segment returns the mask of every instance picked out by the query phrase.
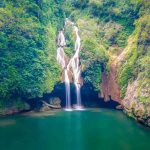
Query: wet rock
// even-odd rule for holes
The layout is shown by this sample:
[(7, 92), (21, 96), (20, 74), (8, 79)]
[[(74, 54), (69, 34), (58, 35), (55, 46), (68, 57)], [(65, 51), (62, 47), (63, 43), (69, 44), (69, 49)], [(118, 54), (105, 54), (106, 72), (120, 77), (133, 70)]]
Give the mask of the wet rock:
[(50, 104), (61, 108), (61, 104), (60, 106), (61, 102), (61, 100), (57, 97), (53, 97), (55, 98), (51, 98), (49, 101)]
[(143, 104), (141, 103), (139, 103), (139, 104), (134, 107), (136, 108), (133, 108), (134, 110), (135, 117), (136, 116), (139, 118), (143, 118), (143, 117), (145, 113), (145, 109)]
[(147, 120), (147, 124), (150, 128), (150, 118), (148, 119)]
[(2, 108), (0, 110), (0, 116), (10, 115), (22, 112), (23, 111), (28, 111), (30, 108), (30, 106), (26, 103), (22, 101), (22, 102), (21, 106), (19, 106), (16, 104), (13, 105), (8, 107)]
[(116, 105), (116, 109), (121, 110), (123, 109), (123, 106), (122, 105), (118, 105), (117, 107)]
[(53, 110), (45, 104), (43, 104), (40, 110), (42, 112)]

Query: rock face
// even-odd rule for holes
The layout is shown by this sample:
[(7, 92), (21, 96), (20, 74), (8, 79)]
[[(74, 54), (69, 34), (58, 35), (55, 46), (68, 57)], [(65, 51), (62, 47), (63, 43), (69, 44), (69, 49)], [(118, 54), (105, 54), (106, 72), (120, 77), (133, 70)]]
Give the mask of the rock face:
[(102, 89), (101, 93), (101, 97), (103, 97), (105, 101), (109, 101), (111, 99), (121, 104), (121, 99), (122, 101), (120, 94), (120, 90), (117, 79), (118, 71), (117, 63), (116, 61), (120, 53), (119, 51), (121, 51), (118, 47), (114, 46), (112, 47), (114, 50), (114, 48), (118, 49), (118, 53), (116, 54), (114, 54), (111, 52), (111, 47), (109, 51), (110, 61), (111, 59), (110, 64), (110, 69), (108, 73), (103, 72), (102, 75), (102, 83), (101, 85)]
[(2, 108), (0, 108), (0, 116), (10, 115), (18, 113), (23, 111), (27, 111), (30, 110), (30, 107), (27, 103), (23, 102), (22, 101), (21, 105), (17, 105), (15, 104), (11, 106)]
[[(138, 120), (139, 121), (149, 126), (150, 128), (150, 105), (149, 103), (145, 103), (144, 100), (142, 103), (141, 98), (141, 96), (144, 97), (148, 96), (149, 90), (147, 86), (143, 87), (143, 89), (139, 91), (140, 81), (141, 79), (139, 78), (133, 82), (128, 84), (128, 86), (125, 98), (123, 99), (122, 104), (126, 113), (131, 116)], [(143, 92), (144, 91), (146, 92)]]
[(114, 64), (111, 64), (110, 69), (110, 71), (108, 75), (104, 72), (103, 74), (102, 72), (102, 83), (101, 85), (102, 89), (101, 93), (101, 97), (104, 98), (105, 103), (106, 102), (110, 100), (111, 99), (118, 102), (119, 103), (121, 103), (120, 92), (120, 91), (117, 81), (117, 72), (115, 67)]
[[(150, 127), (150, 93), (149, 80), (144, 76), (139, 74), (136, 79), (131, 80), (127, 81), (127, 90), (125, 93), (125, 97), (123, 98), (121, 98), (120, 94), (121, 92), (117, 81), (118, 79), (118, 74), (121, 64), (123, 64), (125, 60), (125, 57), (130, 49), (128, 48), (124, 49), (121, 54), (115, 56), (110, 52), (111, 57), (112, 55), (112, 60), (110, 63), (110, 71), (107, 75), (105, 72), (102, 74), (102, 83), (101, 85), (102, 89), (101, 93), (101, 97), (103, 97), (105, 101), (109, 101), (111, 97), (111, 99), (120, 103), (122, 105), (117, 106), (116, 109), (120, 109), (123, 108), (124, 112), (128, 114), (130, 116), (134, 118), (140, 122)], [(131, 43), (132, 44), (129, 40), (129, 47), (131, 47)]]
[(53, 105), (57, 106), (61, 108), (61, 104), (60, 106), (61, 102), (61, 100), (57, 97), (53, 97), (55, 98), (51, 98), (49, 101), (51, 105)]
[(48, 111), (52, 110), (50, 107), (43, 103), (43, 104), (40, 110), (42, 112)]

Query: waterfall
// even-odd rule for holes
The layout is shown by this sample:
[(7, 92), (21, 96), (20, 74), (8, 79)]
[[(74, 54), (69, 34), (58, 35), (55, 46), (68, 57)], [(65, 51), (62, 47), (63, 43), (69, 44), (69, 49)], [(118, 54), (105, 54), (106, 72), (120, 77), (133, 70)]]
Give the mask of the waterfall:
[(57, 52), (57, 60), (61, 66), (62, 68), (63, 69), (64, 69), (65, 86), (66, 96), (66, 108), (67, 110), (71, 110), (71, 105), (70, 90), (70, 79), (69, 81), (67, 66), (65, 58), (66, 59), (65, 51), (64, 53), (64, 48), (66, 45), (65, 39), (63, 31), (59, 31), (59, 33), (57, 39), (57, 47), (58, 45)]
[(62, 47), (58, 47), (57, 52), (57, 60), (59, 63), (60, 65), (61, 63), (62, 68), (65, 68), (66, 64), (65, 66), (65, 55), (64, 51)]
[(57, 39), (57, 47), (58, 45), (57, 54), (57, 60), (61, 66), (64, 71), (65, 80), (66, 98), (66, 108), (69, 109), (71, 108), (70, 88), (70, 82), (68, 74), (68, 70), (69, 72), (71, 67), (72, 69), (73, 76), (74, 80), (74, 83), (76, 91), (76, 98), (77, 103), (75, 107), (77, 109), (82, 109), (81, 99), (81, 95), (80, 91), (81, 87), (81, 73), (80, 60), (79, 55), (80, 51), (81, 41), (78, 31), (78, 27), (74, 25), (75, 24), (68, 19), (66, 19), (65, 24), (65, 26), (69, 25), (73, 26), (73, 27), (75, 34), (76, 38), (75, 42), (74, 51), (75, 52), (73, 56), (68, 63), (67, 65), (66, 60), (66, 55), (64, 51), (64, 48), (66, 45), (65, 39), (63, 31), (59, 31), (59, 33)]
[(70, 91), (70, 83), (68, 75), (68, 71), (69, 70), (65, 69), (65, 80), (66, 94), (66, 107), (68, 110), (71, 109), (71, 104)]
[(80, 86), (81, 88), (80, 83), (80, 77), (81, 79), (80, 74), (81, 74), (80, 63), (79, 56), (81, 41), (80, 37), (78, 33), (78, 29), (75, 25), (74, 27), (74, 29), (76, 36), (75, 46), (74, 49), (75, 53), (71, 60), (71, 64), (74, 76), (74, 83), (76, 88), (77, 106), (75, 107), (80, 108), (81, 106), (81, 101)]

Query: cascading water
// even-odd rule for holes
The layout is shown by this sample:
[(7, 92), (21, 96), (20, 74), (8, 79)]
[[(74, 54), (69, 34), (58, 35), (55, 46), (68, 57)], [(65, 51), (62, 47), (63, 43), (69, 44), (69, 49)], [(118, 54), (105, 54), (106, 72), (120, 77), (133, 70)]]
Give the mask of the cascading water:
[(71, 64), (74, 76), (74, 83), (76, 88), (77, 100), (77, 104), (76, 108), (78, 109), (82, 108), (81, 105), (81, 101), (80, 86), (81, 88), (80, 83), (80, 77), (81, 79), (80, 74), (81, 74), (80, 63), (79, 56), (81, 41), (80, 37), (78, 33), (78, 29), (75, 25), (74, 27), (74, 29), (76, 36), (75, 46), (74, 49), (75, 53), (71, 60)]
[(66, 109), (69, 109), (67, 110), (71, 109), (71, 104), (70, 91), (70, 83), (68, 75), (68, 71), (69, 70), (65, 69), (65, 80), (66, 94)]
[(58, 37), (57, 40), (57, 47), (58, 45), (57, 54), (57, 61), (61, 64), (62, 68), (63, 70), (64, 68), (65, 79), (66, 97), (66, 108), (69, 109), (71, 108), (70, 88), (70, 82), (68, 74), (68, 70), (69, 72), (71, 67), (72, 68), (74, 80), (75, 87), (76, 89), (77, 105), (74, 107), (77, 109), (82, 109), (81, 98), (81, 92), (80, 94), (81, 84), (80, 80), (81, 78), (81, 71), (79, 55), (80, 51), (81, 41), (78, 31), (78, 27), (74, 25), (75, 24), (68, 19), (66, 19), (65, 24), (66, 25), (70, 24), (69, 25), (73, 26), (73, 27), (76, 37), (75, 45), (74, 50), (75, 52), (73, 56), (70, 60), (68, 64), (66, 64), (66, 59), (65, 61), (66, 55), (64, 51), (64, 48), (66, 45), (65, 39), (63, 31), (59, 31)]
[(67, 110), (71, 110), (71, 105), (70, 90), (70, 80), (69, 80), (67, 67), (66, 60), (65, 61), (66, 56), (64, 50), (64, 48), (66, 45), (65, 39), (63, 31), (59, 31), (59, 33), (57, 39), (57, 47), (58, 45), (57, 52), (57, 60), (61, 66), (62, 68), (63, 69), (64, 69), (65, 82), (66, 98), (66, 108)]
[(65, 68), (65, 55), (64, 51), (62, 47), (58, 47), (57, 52), (57, 61), (61, 64), (62, 68)]

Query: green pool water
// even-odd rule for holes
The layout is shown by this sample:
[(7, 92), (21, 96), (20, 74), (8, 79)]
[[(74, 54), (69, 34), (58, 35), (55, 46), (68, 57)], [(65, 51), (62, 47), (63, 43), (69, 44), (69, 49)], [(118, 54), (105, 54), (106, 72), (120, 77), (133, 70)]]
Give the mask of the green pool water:
[(107, 109), (91, 109), (83, 111), (74, 111), (70, 112), (62, 111), (56, 111), (51, 114), (47, 113), (42, 114), (24, 115), (17, 115), (0, 119), (0, 150), (146, 150), (150, 149), (150, 129), (143, 126), (139, 124), (135, 121), (128, 117), (120, 111), (113, 110)]

